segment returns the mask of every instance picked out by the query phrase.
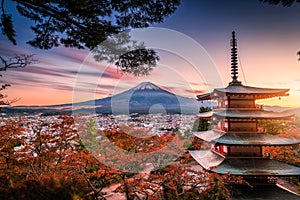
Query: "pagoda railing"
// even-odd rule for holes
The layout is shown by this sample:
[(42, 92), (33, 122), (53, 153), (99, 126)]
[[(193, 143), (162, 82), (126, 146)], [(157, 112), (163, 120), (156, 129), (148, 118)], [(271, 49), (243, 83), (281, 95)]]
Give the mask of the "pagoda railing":
[(249, 128), (247, 127), (239, 127), (228, 129), (227, 127), (223, 127), (221, 128), (217, 126), (219, 125), (213, 125), (210, 127), (214, 130), (216, 130), (224, 132), (233, 132), (237, 133), (241, 132), (239, 133), (248, 132), (265, 132), (265, 128), (258, 128), (258, 129), (250, 127)]
[(217, 109), (223, 110), (221, 109), (232, 110), (238, 110), (236, 109), (241, 110), (261, 110), (263, 109), (263, 105), (247, 106), (239, 105), (241, 106), (235, 105), (237, 106), (233, 106), (227, 107), (229, 106), (223, 107), (217, 106), (213, 106), (213, 109), (219, 110)]
[(236, 132), (254, 132), (259, 131), (255, 128), (249, 127), (234, 127), (236, 128), (232, 128), (228, 131), (231, 132), (229, 131)]

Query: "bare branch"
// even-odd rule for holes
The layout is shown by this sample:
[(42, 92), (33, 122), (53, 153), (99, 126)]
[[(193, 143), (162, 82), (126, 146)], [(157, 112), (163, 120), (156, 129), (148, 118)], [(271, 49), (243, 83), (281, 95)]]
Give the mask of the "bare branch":
[(33, 59), (33, 54), (28, 55), (24, 54), (20, 54), (22, 55), (15, 55), (14, 57), (7, 59), (3, 58), (5, 57), (0, 56), (0, 59), (2, 63), (0, 65), (0, 71), (6, 71), (7, 69), (18, 68), (24, 68), (29, 65), (32, 64), (37, 63), (37, 61)]
[[(24, 68), (29, 65), (32, 64), (37, 63), (37, 61), (33, 59), (34, 54), (29, 55), (23, 54), (19, 55), (15, 55), (14, 57), (10, 58), (6, 58), (2, 56), (0, 56), (0, 71), (6, 71), (7, 69), (20, 68)], [(19, 98), (16, 98), (12, 100), (3, 100), (8, 96), (1, 93), (0, 94), (0, 110), (1, 112), (1, 107), (9, 105), (16, 102), (20, 100)], [(0, 90), (1, 92), (6, 89), (12, 85), (5, 83), (1, 84), (3, 85), (0, 84)], [(0, 76), (1, 77), (2, 77), (1, 73)]]

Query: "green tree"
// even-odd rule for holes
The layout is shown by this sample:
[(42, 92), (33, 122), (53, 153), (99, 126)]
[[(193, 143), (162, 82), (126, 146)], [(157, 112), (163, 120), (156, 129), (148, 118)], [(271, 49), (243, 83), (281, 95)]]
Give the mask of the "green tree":
[(265, 3), (270, 3), (268, 4), (276, 5), (281, 4), (283, 6), (287, 7), (291, 6), (295, 3), (300, 3), (300, 1), (298, 0), (259, 0)]
[[(129, 1), (109, 0), (94, 1), (88, 0), (72, 0), (68, 1), (62, 0), (43, 0), (39, 1), (33, 0), (10, 0), (14, 2), (17, 10), (21, 15), (33, 21), (34, 25), (31, 28), (35, 35), (33, 39), (27, 42), (32, 46), (43, 49), (48, 49), (63, 44), (67, 47), (87, 48), (92, 49), (111, 35), (133, 28), (137, 28), (148, 27), (150, 24), (162, 22), (165, 17), (173, 13), (179, 4), (179, 0), (167, 0), (163, 1), (149, 0), (133, 0)], [(16, 44), (15, 34), (12, 15), (5, 12), (5, 0), (2, 0), (1, 9), (2, 9), (0, 26), (4, 34), (12, 43)]]
[(97, 129), (97, 123), (95, 119), (91, 117), (86, 123), (85, 127), (84, 125), (84, 130), (80, 131), (80, 138), (84, 145), (91, 153), (95, 153), (100, 150), (102, 149), (99, 149), (101, 144), (102, 143), (97, 140), (97, 136), (100, 136), (104, 134), (100, 134), (100, 130)]
[[(210, 121), (205, 119), (197, 119), (195, 122), (193, 130), (198, 131), (204, 131), (208, 130), (210, 125)], [(200, 107), (199, 113), (203, 113), (212, 111), (213, 110), (209, 107)]]
[(212, 111), (211, 107), (202, 107), (204, 106), (200, 107), (200, 108), (199, 112), (202, 113)]
[(99, 62), (105, 61), (111, 64), (114, 64), (125, 73), (132, 73), (135, 75), (148, 75), (151, 70), (156, 66), (156, 63), (159, 59), (155, 51), (151, 49), (146, 49), (145, 43), (132, 40), (129, 31), (125, 31), (118, 34), (112, 36), (108, 38), (103, 42), (95, 48), (92, 51), (94, 59)]
[[(179, 4), (180, 0), (124, 0), (103, 0), (99, 1), (83, 0), (43, 0), (39, 1), (33, 0), (1, 0), (1, 11), (0, 28), (9, 41), (16, 45), (16, 32), (14, 27), (12, 14), (7, 12), (6, 6), (6, 2), (13, 1), (18, 12), (23, 16), (31, 20), (33, 24), (31, 28), (35, 35), (33, 39), (27, 42), (31, 46), (41, 49), (50, 49), (58, 46), (62, 44), (66, 47), (73, 47), (81, 49), (86, 48), (92, 50), (107, 39), (113, 38), (117, 34), (135, 28), (142, 28), (147, 27), (151, 24), (163, 22), (164, 19), (175, 11)], [(155, 66), (158, 59), (156, 52), (150, 49), (142, 48), (131, 48), (129, 52), (124, 53), (120, 55), (116, 52), (109, 52), (118, 55), (117, 59), (112, 60), (123, 72), (132, 73), (136, 75), (146, 75)], [(112, 54), (111, 58), (116, 57)]]

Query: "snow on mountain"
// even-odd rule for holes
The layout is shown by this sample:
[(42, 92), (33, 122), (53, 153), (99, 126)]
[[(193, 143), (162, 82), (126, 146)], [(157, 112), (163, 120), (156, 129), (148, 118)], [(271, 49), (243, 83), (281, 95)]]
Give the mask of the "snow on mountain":
[(131, 89), (134, 90), (160, 90), (161, 88), (150, 82), (143, 82), (133, 88)]

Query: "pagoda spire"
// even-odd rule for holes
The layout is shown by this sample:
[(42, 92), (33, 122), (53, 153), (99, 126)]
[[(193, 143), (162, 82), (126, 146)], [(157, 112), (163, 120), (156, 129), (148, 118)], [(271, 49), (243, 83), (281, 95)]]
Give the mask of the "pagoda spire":
[(231, 72), (232, 82), (228, 84), (231, 84), (229, 85), (236, 84), (241, 84), (241, 82), (237, 80), (238, 76), (238, 69), (237, 52), (237, 41), (235, 37), (235, 31), (232, 32), (231, 47)]

